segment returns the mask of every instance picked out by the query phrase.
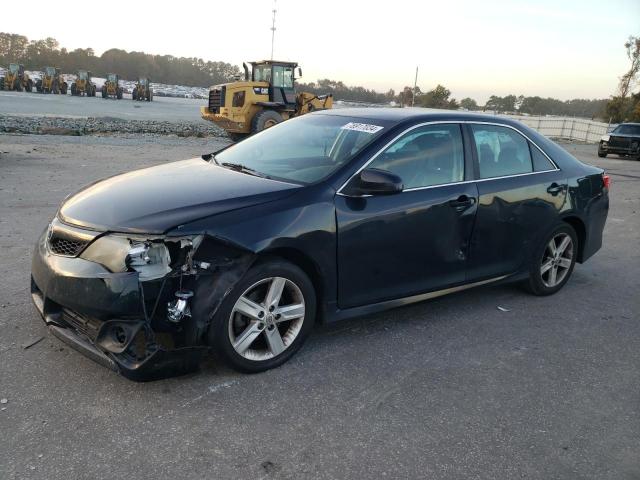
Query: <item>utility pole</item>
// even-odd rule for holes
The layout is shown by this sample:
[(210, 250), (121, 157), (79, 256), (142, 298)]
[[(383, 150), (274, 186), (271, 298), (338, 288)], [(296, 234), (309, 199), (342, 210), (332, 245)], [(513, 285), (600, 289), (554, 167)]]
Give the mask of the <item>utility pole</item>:
[(412, 94), (412, 101), (411, 106), (413, 107), (415, 102), (415, 98), (417, 87), (418, 70), (418, 66), (416, 66), (416, 71), (415, 75), (414, 86)]
[(275, 7), (276, 7), (276, 0), (274, 0), (274, 3), (272, 13), (272, 25), (271, 29), (272, 33), (271, 50), (271, 60), (273, 60), (274, 46), (274, 40), (276, 28), (275, 25), (276, 17), (276, 13), (277, 11)]

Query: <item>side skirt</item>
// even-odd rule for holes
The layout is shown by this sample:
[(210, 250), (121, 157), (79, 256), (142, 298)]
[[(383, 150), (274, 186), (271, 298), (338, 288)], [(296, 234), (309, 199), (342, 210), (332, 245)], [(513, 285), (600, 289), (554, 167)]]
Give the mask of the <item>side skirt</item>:
[(394, 308), (408, 305), (454, 293), (484, 285), (504, 281), (516, 281), (526, 277), (526, 275), (510, 274), (471, 283), (411, 296), (345, 309), (340, 309), (333, 305), (328, 305), (324, 318), (325, 323), (331, 323), (342, 320), (371, 314)]

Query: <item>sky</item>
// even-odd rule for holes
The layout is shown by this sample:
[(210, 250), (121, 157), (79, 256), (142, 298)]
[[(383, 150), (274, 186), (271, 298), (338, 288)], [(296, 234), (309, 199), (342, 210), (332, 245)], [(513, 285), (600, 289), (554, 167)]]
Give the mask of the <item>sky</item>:
[[(385, 92), (391, 88), (399, 92), (405, 85), (413, 86), (415, 71), (419, 67), (418, 85), (424, 92), (442, 83), (459, 99), (469, 96), (482, 103), (491, 95), (549, 96), (562, 99), (579, 98), (605, 98), (614, 93), (620, 76), (629, 68), (623, 43), (631, 35), (640, 35), (640, 0), (451, 0), (435, 2), (427, 0), (362, 1), (358, 0), (275, 0), (276, 22), (274, 58), (300, 62), (304, 83), (328, 78)], [(95, 7), (95, 13), (87, 17), (86, 8), (54, 8), (50, 1), (34, 0), (27, 9), (22, 2), (4, 2), (0, 18), (0, 31), (23, 34), (30, 39), (54, 37), (67, 49), (92, 47), (98, 55), (110, 48), (224, 61), (236, 64), (270, 57), (273, 0), (233, 0), (229, 2), (198, 0), (164, 2), (118, 3), (115, 9)], [(131, 14), (133, 5), (140, 5), (138, 16)]]

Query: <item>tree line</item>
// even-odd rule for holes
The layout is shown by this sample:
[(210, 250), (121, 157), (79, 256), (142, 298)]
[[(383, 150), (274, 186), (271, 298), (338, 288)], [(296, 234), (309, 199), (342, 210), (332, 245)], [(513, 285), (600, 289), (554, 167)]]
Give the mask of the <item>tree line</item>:
[(78, 69), (88, 70), (97, 76), (104, 77), (108, 73), (116, 73), (125, 79), (134, 80), (141, 76), (150, 77), (154, 82), (179, 85), (207, 87), (214, 84), (227, 82), (240, 75), (241, 71), (238, 66), (219, 61), (207, 61), (194, 57), (177, 57), (169, 55), (154, 55), (141, 52), (129, 52), (119, 49), (109, 49), (98, 57), (92, 48), (80, 48), (70, 51), (60, 46), (57, 40), (51, 37), (40, 40), (29, 40), (26, 36), (0, 32), (0, 65), (6, 66), (10, 63), (24, 63), (26, 70), (39, 70), (46, 66), (60, 67), (63, 73), (75, 73)]

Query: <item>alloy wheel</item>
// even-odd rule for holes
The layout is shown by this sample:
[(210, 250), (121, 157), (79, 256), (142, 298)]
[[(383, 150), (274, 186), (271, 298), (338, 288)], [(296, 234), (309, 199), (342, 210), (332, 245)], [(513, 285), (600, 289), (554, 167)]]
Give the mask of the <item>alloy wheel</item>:
[(540, 270), (541, 278), (544, 285), (549, 288), (553, 288), (563, 282), (571, 268), (573, 263), (574, 248), (571, 236), (566, 233), (557, 233), (548, 243), (543, 254)]
[(300, 288), (291, 280), (281, 277), (269, 277), (253, 284), (239, 297), (234, 306), (230, 315), (228, 333), (231, 344), (237, 353), (248, 360), (263, 361), (276, 357), (287, 349), (294, 342), (301, 330), (305, 317), (305, 300)]

